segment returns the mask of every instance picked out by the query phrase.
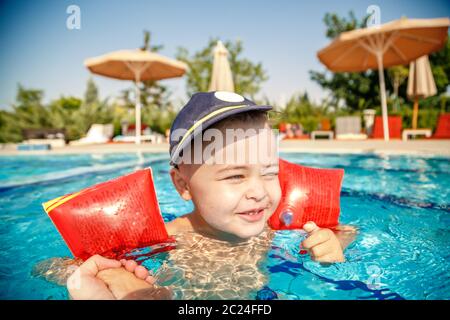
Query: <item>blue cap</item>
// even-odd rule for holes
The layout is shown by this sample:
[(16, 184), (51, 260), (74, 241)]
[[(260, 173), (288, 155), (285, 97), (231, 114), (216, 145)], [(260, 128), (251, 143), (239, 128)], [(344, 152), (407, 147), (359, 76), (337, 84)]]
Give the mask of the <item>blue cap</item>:
[[(216, 91), (214, 92), (203, 92), (195, 93), (177, 115), (170, 130), (170, 161), (172, 165), (177, 163), (183, 149), (188, 146), (195, 136), (212, 125), (235, 114), (252, 111), (269, 111), (273, 107), (266, 105), (258, 105), (252, 101), (238, 94), (224, 91)], [(180, 136), (171, 135), (178, 129), (183, 129), (184, 135)], [(201, 131), (195, 130), (201, 126)]]

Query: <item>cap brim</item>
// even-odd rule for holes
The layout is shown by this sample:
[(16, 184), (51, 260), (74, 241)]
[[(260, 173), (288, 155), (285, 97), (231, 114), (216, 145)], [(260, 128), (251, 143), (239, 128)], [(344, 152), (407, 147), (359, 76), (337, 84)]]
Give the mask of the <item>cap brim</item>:
[[(174, 149), (174, 154), (171, 155), (170, 160), (171, 165), (175, 164), (179, 157), (180, 152), (188, 145), (191, 143), (192, 139), (200, 133), (214, 124), (224, 119), (236, 114), (253, 111), (269, 111), (273, 109), (273, 107), (268, 105), (249, 105), (244, 108), (234, 109), (229, 110), (219, 114), (216, 116), (209, 119), (202, 123), (202, 130), (196, 130), (185, 139), (181, 144), (176, 146)], [(179, 150), (178, 151), (176, 155), (175, 156), (175, 151)]]

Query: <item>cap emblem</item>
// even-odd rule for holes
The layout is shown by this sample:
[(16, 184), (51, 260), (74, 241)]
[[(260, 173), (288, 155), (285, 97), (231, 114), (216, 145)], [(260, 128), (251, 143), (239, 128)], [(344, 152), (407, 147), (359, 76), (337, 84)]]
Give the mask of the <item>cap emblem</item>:
[(227, 102), (242, 102), (245, 100), (244, 97), (238, 94), (232, 92), (222, 91), (218, 91), (214, 93), (214, 96), (218, 99)]

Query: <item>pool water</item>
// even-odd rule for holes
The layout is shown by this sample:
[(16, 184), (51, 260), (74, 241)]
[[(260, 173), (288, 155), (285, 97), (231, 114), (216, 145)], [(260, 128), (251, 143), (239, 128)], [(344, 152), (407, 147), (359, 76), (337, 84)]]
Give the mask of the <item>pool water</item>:
[[(312, 261), (309, 256), (298, 254), (298, 246), (304, 237), (301, 231), (288, 231), (276, 232), (266, 258), (258, 267), (267, 280), (256, 290), (250, 291), (244, 299), (450, 299), (450, 159), (441, 157), (319, 154), (282, 153), (284, 159), (309, 166), (320, 167), (345, 168), (345, 174), (341, 196), (341, 223), (357, 226), (359, 230), (358, 238), (346, 250), (346, 263), (325, 265)], [(191, 203), (182, 201), (172, 186), (168, 173), (169, 168), (167, 154), (131, 154), (34, 156), (28, 155), (0, 157), (0, 280), (0, 299), (67, 299), (66, 289), (37, 276), (33, 271), (37, 263), (48, 258), (71, 256), (59, 234), (41, 207), (42, 202), (130, 172), (136, 169), (151, 166), (153, 170), (157, 193), (164, 219), (168, 221), (193, 209)], [(157, 270), (164, 262), (164, 254), (142, 262), (150, 269)]]

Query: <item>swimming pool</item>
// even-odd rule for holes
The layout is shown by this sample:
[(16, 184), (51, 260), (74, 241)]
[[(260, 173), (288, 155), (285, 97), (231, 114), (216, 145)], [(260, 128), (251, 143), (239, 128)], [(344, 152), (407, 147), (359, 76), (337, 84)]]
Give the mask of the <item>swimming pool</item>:
[[(346, 251), (347, 263), (326, 266), (314, 262), (307, 256), (298, 254), (298, 245), (304, 235), (300, 232), (277, 232), (267, 258), (260, 267), (269, 281), (258, 290), (243, 298), (316, 299), (450, 299), (450, 159), (437, 157), (317, 154), (286, 153), (282, 155), (285, 159), (308, 166), (344, 168), (345, 172), (341, 202), (341, 223), (355, 225), (361, 230), (357, 239)], [(60, 236), (42, 209), (41, 202), (125, 174), (139, 168), (151, 166), (154, 171), (157, 194), (165, 220), (170, 220), (189, 211), (192, 205), (180, 199), (173, 188), (168, 175), (167, 154), (113, 154), (32, 156), (28, 155), (0, 157), (0, 279), (0, 299), (67, 299), (66, 288), (48, 282), (32, 273), (36, 263), (47, 258), (69, 256), (69, 252)]]

